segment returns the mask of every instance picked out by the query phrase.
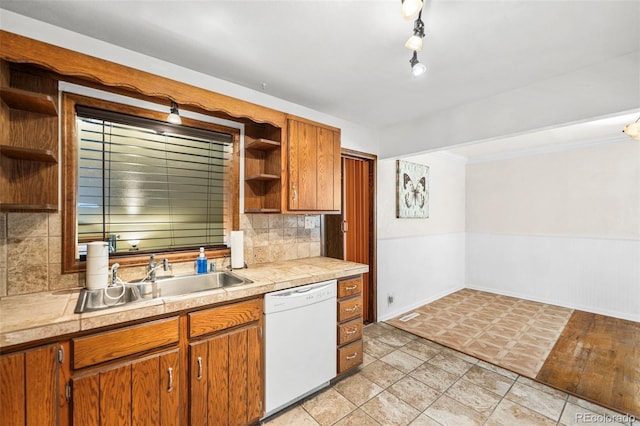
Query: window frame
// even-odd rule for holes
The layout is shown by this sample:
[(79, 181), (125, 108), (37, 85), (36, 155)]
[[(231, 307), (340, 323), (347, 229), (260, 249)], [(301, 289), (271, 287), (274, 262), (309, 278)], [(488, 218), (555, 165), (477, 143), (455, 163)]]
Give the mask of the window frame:
[[(62, 240), (61, 244), (62, 274), (86, 271), (86, 262), (76, 258), (78, 236), (77, 231), (77, 195), (78, 173), (76, 118), (76, 104), (161, 121), (166, 120), (166, 113), (159, 112), (120, 103), (67, 92), (63, 92), (61, 97), (62, 109), (62, 132), (61, 136), (62, 146)], [(232, 191), (232, 208), (229, 212), (233, 231), (239, 229), (240, 193), (239, 189), (240, 161), (240, 133), (239, 129), (182, 117), (182, 125), (225, 133), (232, 135), (233, 149), (231, 165)], [(168, 258), (170, 262), (192, 261), (198, 252), (198, 248), (175, 251), (157, 251), (156, 255)], [(136, 266), (148, 264), (148, 255), (137, 254), (127, 255), (120, 254), (116, 257), (110, 257), (110, 264), (117, 262), (122, 266)], [(229, 255), (229, 248), (222, 249), (205, 249), (208, 258), (218, 258)]]

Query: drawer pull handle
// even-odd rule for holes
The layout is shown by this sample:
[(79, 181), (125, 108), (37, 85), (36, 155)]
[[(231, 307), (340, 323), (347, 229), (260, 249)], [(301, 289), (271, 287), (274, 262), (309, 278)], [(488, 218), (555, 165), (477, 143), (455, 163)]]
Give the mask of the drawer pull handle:
[(198, 373), (196, 378), (200, 381), (202, 378), (202, 358), (200, 357), (197, 358), (198, 368)]
[(351, 355), (345, 357), (346, 360), (352, 360), (356, 358), (358, 354), (357, 352), (356, 352)]
[(352, 334), (356, 334), (358, 332), (358, 328), (356, 327), (352, 329), (347, 329), (345, 332), (345, 334), (352, 335)]
[(345, 308), (345, 311), (348, 312), (355, 312), (357, 309), (358, 311), (359, 305), (355, 305), (351, 308)]
[(345, 290), (348, 291), (355, 290), (358, 286), (356, 285), (351, 286), (345, 287)]
[(168, 386), (167, 393), (169, 393), (173, 391), (173, 371), (172, 367), (169, 367), (168, 370), (169, 382)]

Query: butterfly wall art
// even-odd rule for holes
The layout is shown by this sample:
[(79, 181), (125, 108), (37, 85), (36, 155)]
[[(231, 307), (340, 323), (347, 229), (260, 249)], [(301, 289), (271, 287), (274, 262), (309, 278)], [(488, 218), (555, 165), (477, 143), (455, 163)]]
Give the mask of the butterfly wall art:
[(429, 167), (424, 165), (417, 164), (401, 160), (397, 160), (397, 166), (396, 181), (397, 185), (396, 210), (396, 218), (429, 218)]

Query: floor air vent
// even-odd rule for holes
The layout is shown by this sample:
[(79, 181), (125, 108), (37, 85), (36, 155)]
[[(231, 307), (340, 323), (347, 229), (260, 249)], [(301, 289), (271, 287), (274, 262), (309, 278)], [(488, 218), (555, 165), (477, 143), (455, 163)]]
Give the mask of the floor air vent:
[(419, 316), (420, 314), (421, 313), (414, 312), (413, 313), (406, 315), (400, 318), (399, 317), (399, 321), (406, 322), (411, 320)]

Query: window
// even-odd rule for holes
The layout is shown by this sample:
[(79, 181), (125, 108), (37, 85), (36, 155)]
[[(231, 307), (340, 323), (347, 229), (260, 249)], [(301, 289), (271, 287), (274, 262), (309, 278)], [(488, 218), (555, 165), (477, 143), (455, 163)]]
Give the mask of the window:
[[(237, 151), (238, 130), (195, 120), (183, 119), (183, 125), (178, 126), (162, 121), (166, 114), (76, 95), (64, 94), (65, 158), (71, 150), (75, 152), (74, 181), (65, 183), (65, 188), (74, 187), (76, 202), (65, 204), (65, 231), (75, 226), (74, 241), (74, 259), (76, 263), (84, 259), (86, 243), (90, 241), (109, 241), (111, 256), (119, 257), (152, 253), (163, 253), (197, 249), (203, 245), (209, 249), (226, 248), (224, 243), (237, 220), (238, 203), (237, 186)], [(73, 211), (75, 218), (72, 225), (67, 223), (67, 210)]]

